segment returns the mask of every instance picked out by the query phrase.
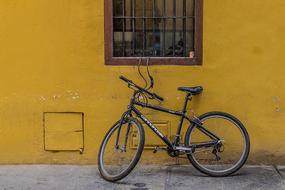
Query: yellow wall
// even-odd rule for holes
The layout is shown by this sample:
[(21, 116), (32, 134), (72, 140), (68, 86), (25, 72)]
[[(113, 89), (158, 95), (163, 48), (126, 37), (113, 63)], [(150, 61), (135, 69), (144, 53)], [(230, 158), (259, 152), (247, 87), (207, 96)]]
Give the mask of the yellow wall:
[[(87, 164), (96, 163), (98, 147), (105, 132), (120, 115), (126, 107), (131, 91), (117, 78), (122, 73), (135, 81), (139, 80), (135, 67), (129, 67), (104, 66), (104, 59), (103, 0), (0, 0), (0, 140), (0, 163), (70, 163)], [(151, 68), (157, 85), (155, 91), (166, 98), (165, 106), (180, 109), (184, 94), (175, 89), (181, 85), (203, 85), (205, 90), (202, 95), (194, 99), (193, 106), (198, 114), (212, 110), (220, 110), (229, 112), (237, 116), (246, 126), (251, 137), (252, 147), (250, 161), (256, 163), (285, 163), (285, 92), (284, 88), (285, 50), (285, 11), (285, 0), (233, 0), (229, 1), (221, 0), (205, 0), (204, 7), (204, 49), (203, 66), (155, 66)], [(44, 151), (43, 138), (43, 112), (63, 112), (65, 111), (84, 112), (84, 141), (85, 149), (82, 155), (77, 152), (52, 152)], [(151, 118), (157, 120), (171, 120), (171, 130), (173, 135), (178, 120), (154, 114)], [(162, 157), (154, 154), (154, 158)]]

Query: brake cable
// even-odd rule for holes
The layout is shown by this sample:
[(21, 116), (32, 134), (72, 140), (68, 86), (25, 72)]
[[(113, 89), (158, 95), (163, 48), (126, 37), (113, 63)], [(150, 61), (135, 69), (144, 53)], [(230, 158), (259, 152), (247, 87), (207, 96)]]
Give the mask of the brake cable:
[[(154, 79), (152, 75), (150, 74), (149, 67), (150, 57), (147, 58), (146, 67), (147, 67), (146, 71), (147, 69), (147, 74), (150, 81), (150, 85), (148, 87), (148, 82), (144, 76), (141, 71), (141, 68), (140, 67), (143, 59), (142, 56), (139, 60), (138, 69), (139, 74), (144, 81), (145, 82), (145, 86), (144, 88), (145, 90), (149, 90), (153, 88), (154, 84)], [(139, 93), (139, 94), (138, 98), (139, 97), (141, 96), (142, 97), (144, 102), (147, 103), (148, 103), (148, 99), (154, 99), (156, 98), (147, 95), (143, 93)], [(160, 100), (159, 103), (161, 103)]]
[(141, 72), (140, 65), (141, 67), (142, 58), (142, 56), (139, 60), (138, 69), (139, 74), (144, 81), (145, 83), (145, 85), (144, 90), (148, 85), (147, 81)]
[(150, 80), (150, 86), (145, 90), (148, 90), (152, 88), (153, 88), (154, 84), (154, 80), (149, 71), (149, 65), (150, 57), (148, 57), (147, 62), (147, 73)]

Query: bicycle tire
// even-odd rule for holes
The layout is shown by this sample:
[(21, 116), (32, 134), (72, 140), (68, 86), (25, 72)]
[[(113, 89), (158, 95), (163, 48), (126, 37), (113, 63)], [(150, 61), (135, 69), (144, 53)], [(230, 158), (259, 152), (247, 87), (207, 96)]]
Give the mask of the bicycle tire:
[(98, 159), (98, 167), (100, 174), (104, 179), (108, 181), (113, 182), (120, 180), (127, 176), (135, 167), (140, 159), (141, 155), (143, 151), (145, 139), (145, 135), (144, 130), (141, 124), (137, 119), (130, 117), (127, 119), (127, 123), (129, 122), (133, 122), (137, 127), (139, 135), (140, 135), (140, 139), (138, 143), (137, 150), (135, 156), (127, 168), (122, 172), (121, 172), (117, 175), (112, 175), (108, 174), (104, 166), (103, 160), (106, 144), (110, 138), (113, 133), (118, 129), (120, 122), (121, 121), (116, 122), (109, 130), (106, 134), (102, 142), (99, 150)]
[[(194, 167), (201, 172), (207, 175), (214, 177), (223, 177), (228, 176), (238, 171), (246, 162), (249, 155), (250, 149), (250, 141), (248, 133), (246, 129), (242, 123), (235, 117), (227, 113), (223, 112), (218, 112), (214, 111), (216, 112), (209, 112), (202, 115), (198, 117), (202, 122), (207, 120), (216, 116), (221, 118), (226, 119), (234, 123), (240, 130), (244, 138), (245, 143), (244, 147), (245, 147), (244, 151), (241, 157), (236, 165), (229, 169), (224, 171), (213, 171), (201, 166), (201, 164), (194, 158), (193, 154), (187, 154), (188, 158)], [(187, 131), (185, 135), (185, 146), (190, 146), (190, 140), (191, 134), (196, 127), (196, 125), (195, 124), (191, 124)]]

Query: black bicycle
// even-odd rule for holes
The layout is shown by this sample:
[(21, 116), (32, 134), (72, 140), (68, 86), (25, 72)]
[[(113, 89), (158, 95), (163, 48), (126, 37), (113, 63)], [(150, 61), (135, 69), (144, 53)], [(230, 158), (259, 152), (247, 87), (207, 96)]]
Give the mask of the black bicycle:
[[(210, 176), (221, 177), (230, 175), (239, 170), (245, 163), (248, 157), (250, 149), (250, 142), (248, 133), (242, 123), (235, 117), (227, 113), (221, 112), (208, 112), (198, 117), (194, 116), (190, 117), (186, 115), (187, 102), (191, 100), (193, 96), (200, 94), (203, 90), (202, 86), (192, 87), (181, 87), (177, 89), (187, 93), (182, 111), (176, 111), (149, 104), (146, 100), (153, 99), (163, 101), (164, 99), (156, 94), (151, 92), (146, 88), (142, 88), (123, 76), (119, 77), (128, 84), (128, 87), (134, 90), (128, 109), (122, 116), (111, 128), (105, 136), (101, 145), (98, 156), (98, 164), (100, 173), (103, 178), (108, 181), (116, 181), (121, 179), (128, 175), (134, 168), (138, 162), (143, 151), (145, 139), (145, 132), (139, 119), (143, 122), (167, 145), (165, 149), (171, 157), (177, 157), (185, 153), (193, 166), (201, 172)], [(172, 142), (162, 134), (152, 122), (148, 119), (138, 110), (137, 106), (151, 109), (175, 115), (181, 117), (176, 133), (174, 141)], [(182, 125), (185, 119), (190, 123), (184, 138), (184, 143), (181, 143), (181, 137), (180, 137)], [(161, 148), (157, 147), (154, 152)]]

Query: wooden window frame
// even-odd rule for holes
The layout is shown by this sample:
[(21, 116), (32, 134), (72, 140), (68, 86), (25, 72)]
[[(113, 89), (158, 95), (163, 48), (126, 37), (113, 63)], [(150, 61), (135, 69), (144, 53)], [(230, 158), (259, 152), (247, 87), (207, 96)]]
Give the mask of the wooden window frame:
[[(197, 65), (202, 65), (203, 45), (202, 47), (203, 35), (203, 0), (195, 0), (195, 13), (194, 46), (195, 55), (194, 58), (180, 57), (151, 57), (149, 63), (151, 65), (182, 65), (186, 66)], [(105, 39), (104, 43), (105, 47), (105, 64), (108, 65), (118, 66), (131, 65), (137, 65), (139, 57), (113, 57), (113, 4), (113, 0), (105, 0), (104, 7), (104, 27)], [(149, 57), (143, 57), (143, 59), (147, 59)], [(142, 64), (145, 64), (145, 61), (142, 61)]]

